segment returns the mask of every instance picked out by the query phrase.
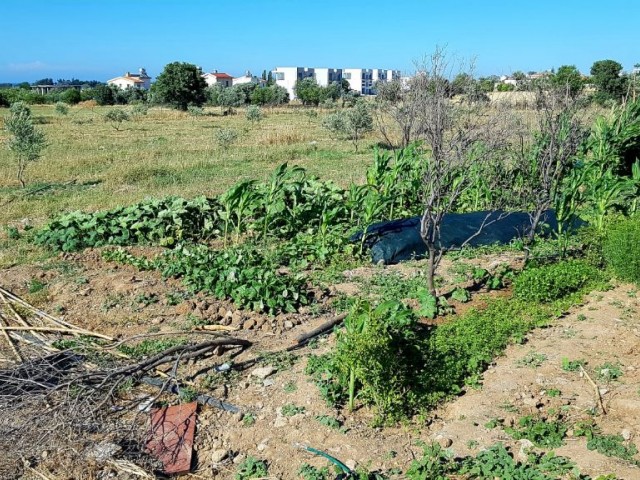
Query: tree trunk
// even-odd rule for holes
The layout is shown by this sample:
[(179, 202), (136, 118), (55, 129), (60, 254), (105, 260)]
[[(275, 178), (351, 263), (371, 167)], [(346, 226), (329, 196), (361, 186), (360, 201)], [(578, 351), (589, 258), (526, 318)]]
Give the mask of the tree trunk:
[(427, 271), (427, 286), (430, 294), (437, 298), (434, 279), (435, 275), (435, 266), (436, 250), (433, 245), (428, 245), (428, 251), (429, 253)]

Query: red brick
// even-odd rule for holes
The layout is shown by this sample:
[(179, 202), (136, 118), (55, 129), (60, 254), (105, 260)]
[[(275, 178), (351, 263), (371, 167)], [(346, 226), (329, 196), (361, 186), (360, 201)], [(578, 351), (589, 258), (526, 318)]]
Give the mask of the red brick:
[(155, 409), (151, 410), (151, 432), (146, 446), (147, 451), (163, 463), (163, 471), (167, 474), (176, 474), (190, 472), (195, 432), (197, 402)]

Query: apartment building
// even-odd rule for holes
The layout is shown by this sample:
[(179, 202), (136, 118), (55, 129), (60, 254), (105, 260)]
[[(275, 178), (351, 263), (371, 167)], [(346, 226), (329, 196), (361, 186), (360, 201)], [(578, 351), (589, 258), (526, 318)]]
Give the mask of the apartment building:
[(324, 68), (314, 68), (314, 77), (319, 85), (325, 87), (335, 82), (341, 82), (343, 74), (342, 69)]
[(375, 95), (375, 91), (374, 84), (378, 81), (385, 81), (400, 80), (400, 70), (349, 68), (351, 69), (327, 68), (291, 67), (276, 67), (272, 72), (276, 84), (287, 89), (291, 99), (295, 98), (294, 88), (297, 81), (307, 78), (314, 78), (319, 86), (327, 86), (334, 82), (339, 82), (344, 79), (348, 81), (351, 89), (356, 91), (363, 95)]
[(315, 69), (306, 67), (276, 67), (272, 72), (273, 78), (277, 85), (284, 87), (289, 92), (289, 96), (291, 99), (295, 98), (294, 88), (297, 81), (306, 78), (313, 78), (315, 73)]

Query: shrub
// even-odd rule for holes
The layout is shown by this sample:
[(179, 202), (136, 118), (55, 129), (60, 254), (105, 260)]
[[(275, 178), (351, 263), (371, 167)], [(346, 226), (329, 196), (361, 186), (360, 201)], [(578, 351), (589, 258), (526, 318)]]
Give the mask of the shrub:
[(262, 110), (256, 105), (252, 105), (248, 107), (247, 106), (246, 114), (246, 118), (254, 124), (262, 120), (263, 115), (262, 114)]
[(69, 110), (69, 109), (68, 105), (63, 102), (56, 102), (55, 107), (55, 112), (60, 115), (62, 116), (66, 116), (68, 114)]
[(196, 117), (203, 116), (204, 114), (204, 110), (203, 108), (196, 105), (189, 105), (187, 108), (188, 113), (192, 116)]
[(70, 105), (74, 105), (79, 103), (82, 99), (80, 91), (74, 88), (71, 88), (64, 91), (61, 96), (61, 100)]
[(220, 147), (225, 149), (230, 147), (236, 141), (238, 137), (238, 133), (236, 130), (229, 128), (223, 128), (215, 131), (215, 138), (217, 143)]
[(620, 221), (610, 226), (606, 234), (603, 246), (603, 252), (606, 262), (612, 269), (617, 277), (623, 280), (640, 284), (640, 256), (638, 252), (638, 247), (640, 244), (640, 218), (635, 217)]
[(130, 121), (130, 115), (124, 110), (119, 108), (115, 108), (108, 111), (104, 116), (105, 121), (110, 122), (114, 129), (118, 131), (121, 125), (124, 121)]
[(570, 260), (554, 264), (530, 268), (523, 271), (514, 281), (514, 292), (517, 298), (534, 302), (549, 302), (559, 299), (577, 291), (601, 278), (599, 271), (584, 261)]

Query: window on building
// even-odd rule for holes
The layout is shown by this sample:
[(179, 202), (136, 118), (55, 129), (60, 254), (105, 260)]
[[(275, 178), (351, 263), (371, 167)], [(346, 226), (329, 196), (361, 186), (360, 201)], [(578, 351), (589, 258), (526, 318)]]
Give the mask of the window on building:
[(351, 79), (351, 73), (349, 72), (345, 73), (344, 72), (343, 77), (344, 79), (349, 80)]

